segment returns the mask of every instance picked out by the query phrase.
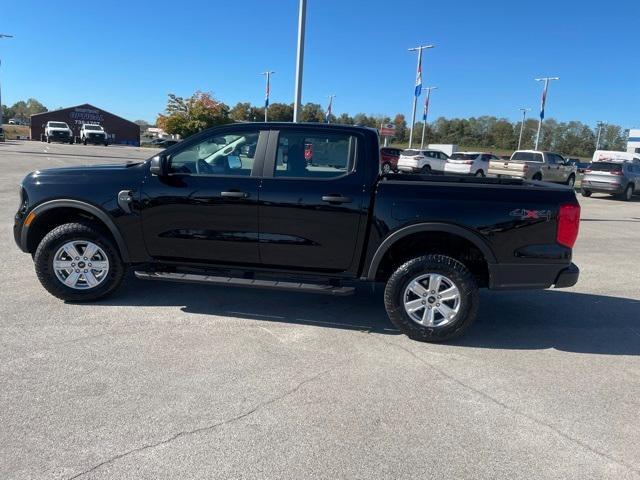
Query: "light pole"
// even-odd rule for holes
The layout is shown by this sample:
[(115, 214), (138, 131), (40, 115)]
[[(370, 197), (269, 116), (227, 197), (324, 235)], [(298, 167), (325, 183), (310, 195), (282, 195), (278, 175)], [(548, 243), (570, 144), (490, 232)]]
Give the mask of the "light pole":
[(601, 135), (602, 127), (607, 124), (606, 123), (602, 121), (598, 121), (597, 124), (598, 129), (596, 145), (596, 150), (599, 150)]
[(524, 107), (519, 109), (522, 113), (522, 119), (520, 132), (519, 137), (518, 145), (517, 149), (520, 150), (522, 141), (523, 133), (524, 126), (526, 117), (526, 112), (532, 110), (529, 108), (524, 108)]
[(540, 136), (542, 122), (544, 118), (544, 111), (545, 107), (548, 88), (550, 80), (559, 80), (559, 77), (544, 77), (540, 78), (536, 78), (535, 81), (544, 81), (544, 85), (542, 94), (541, 103), (540, 118), (536, 138), (535, 146), (535, 150), (539, 149), (538, 148)]
[(421, 93), (422, 87), (422, 51), (425, 49), (429, 49), (435, 47), (432, 45), (428, 45), (424, 46), (420, 46), (408, 49), (408, 51), (418, 51), (417, 67), (416, 72), (416, 78), (413, 102), (412, 113), (412, 118), (409, 141), (409, 150), (412, 146), (414, 125), (415, 125), (415, 118), (416, 112), (417, 100)]
[(294, 106), (293, 121), (297, 123), (301, 107), (301, 95), (303, 72), (304, 48), (305, 29), (306, 21), (306, 0), (300, 0), (299, 7), (298, 28), (297, 51), (296, 69)]
[(334, 94), (330, 94), (332, 95), (328, 95), (329, 101), (327, 109), (325, 121), (328, 125), (330, 122), (330, 118), (332, 114), (332, 109), (333, 99), (337, 96)]
[(427, 92), (427, 96), (426, 96), (424, 104), (423, 117), (423, 123), (421, 143), (421, 150), (425, 149), (424, 148), (425, 134), (427, 123), (427, 119), (429, 107), (431, 91), (436, 89), (439, 87), (426, 87)]
[[(0, 128), (3, 124), (3, 114), (1, 96), (1, 87), (0, 89)], [(12, 35), (4, 34), (0, 34), (0, 39), (5, 38), (13, 38), (13, 36)], [(1, 65), (1, 59), (0, 61), (0, 67)]]
[(275, 73), (274, 71), (266, 71), (261, 73), (262, 76), (263, 74), (266, 78), (265, 97), (265, 108), (264, 121), (267, 122), (268, 120), (268, 109), (269, 105), (270, 87), (270, 79), (271, 75)]

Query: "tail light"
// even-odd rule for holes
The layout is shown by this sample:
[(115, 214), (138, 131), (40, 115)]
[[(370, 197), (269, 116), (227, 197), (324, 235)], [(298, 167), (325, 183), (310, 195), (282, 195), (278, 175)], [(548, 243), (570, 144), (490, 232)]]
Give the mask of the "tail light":
[(523, 171), (526, 172), (528, 171), (529, 167), (527, 164), (524, 164), (523, 167)]
[(593, 171), (590, 169), (586, 169), (585, 168), (584, 173), (590, 173)]
[(556, 240), (560, 244), (572, 248), (576, 242), (579, 230), (580, 216), (580, 206), (576, 204), (565, 204), (560, 206), (558, 217), (557, 234)]
[(471, 160), (467, 160), (463, 162), (464, 164), (471, 165), (473, 164), (473, 161)]
[(611, 171), (610, 173), (617, 176), (622, 176), (623, 174), (621, 170), (617, 171)]

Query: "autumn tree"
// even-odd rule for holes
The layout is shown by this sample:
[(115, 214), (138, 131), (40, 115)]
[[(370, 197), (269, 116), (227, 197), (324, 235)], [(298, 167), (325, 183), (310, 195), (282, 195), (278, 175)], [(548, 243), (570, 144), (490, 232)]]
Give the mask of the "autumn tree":
[(159, 115), (156, 124), (161, 128), (168, 133), (179, 135), (184, 138), (210, 127), (229, 123), (232, 121), (229, 114), (229, 107), (216, 99), (209, 93), (197, 91), (191, 97), (185, 98), (177, 96), (174, 94), (169, 94), (165, 113)]

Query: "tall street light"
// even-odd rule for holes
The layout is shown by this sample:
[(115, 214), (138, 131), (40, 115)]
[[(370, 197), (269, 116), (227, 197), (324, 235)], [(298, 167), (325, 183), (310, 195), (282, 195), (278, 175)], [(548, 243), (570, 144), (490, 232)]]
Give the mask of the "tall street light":
[(429, 108), (431, 91), (436, 89), (439, 87), (432, 87), (426, 87), (427, 95), (424, 102), (423, 119), (423, 123), (421, 143), (421, 150), (424, 150), (425, 134), (427, 123), (428, 112)]
[[(0, 90), (0, 128), (3, 124), (3, 113), (2, 109), (1, 92), (1, 87)], [(5, 34), (1, 34), (0, 32), (0, 39), (5, 38), (13, 38), (13, 36), (11, 35)], [(1, 65), (1, 59), (0, 61), (0, 67)]]
[(559, 80), (559, 77), (543, 77), (541, 78), (536, 78), (535, 81), (543, 81), (544, 85), (542, 94), (541, 103), (540, 118), (536, 138), (535, 146), (535, 150), (539, 149), (538, 148), (540, 136), (542, 122), (544, 118), (544, 112), (546, 101), (547, 93), (550, 80)]
[(298, 28), (297, 51), (296, 69), (294, 106), (293, 121), (297, 122), (299, 117), (299, 113), (301, 109), (301, 95), (303, 71), (304, 49), (305, 28), (306, 22), (306, 0), (300, 0), (299, 7)]
[(601, 135), (602, 127), (607, 124), (606, 123), (602, 121), (598, 121), (597, 124), (598, 129), (596, 145), (596, 150), (599, 150)]
[(425, 49), (430, 49), (434, 47), (433, 45), (426, 45), (424, 46), (420, 46), (408, 49), (408, 51), (418, 51), (418, 55), (416, 73), (416, 78), (414, 94), (413, 101), (412, 114), (412, 118), (409, 141), (409, 150), (412, 146), (413, 134), (415, 123), (415, 118), (416, 112), (417, 100), (421, 93), (422, 87), (422, 51)]
[(263, 74), (266, 78), (265, 97), (265, 110), (264, 121), (267, 122), (268, 120), (268, 111), (270, 96), (270, 79), (271, 75), (275, 73), (274, 71), (266, 71), (261, 73), (262, 76)]
[(518, 145), (517, 149), (520, 150), (522, 141), (523, 133), (524, 126), (526, 117), (526, 113), (532, 109), (528, 108), (524, 108), (524, 107), (519, 109), (522, 113), (522, 119), (520, 132), (519, 137)]

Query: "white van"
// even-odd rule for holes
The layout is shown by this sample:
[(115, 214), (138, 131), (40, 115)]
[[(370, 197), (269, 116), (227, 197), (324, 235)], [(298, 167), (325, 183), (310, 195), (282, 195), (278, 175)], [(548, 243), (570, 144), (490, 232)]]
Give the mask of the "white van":
[(628, 162), (636, 164), (640, 164), (640, 154), (618, 151), (596, 150), (594, 153), (592, 161), (595, 162), (617, 162), (621, 163)]

